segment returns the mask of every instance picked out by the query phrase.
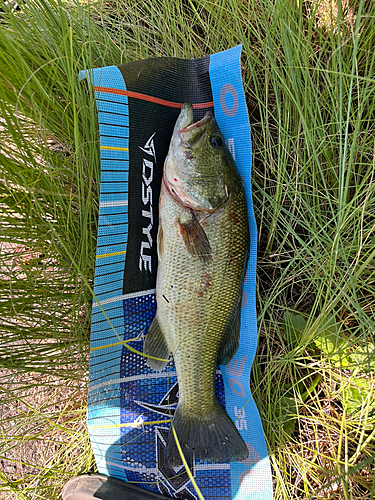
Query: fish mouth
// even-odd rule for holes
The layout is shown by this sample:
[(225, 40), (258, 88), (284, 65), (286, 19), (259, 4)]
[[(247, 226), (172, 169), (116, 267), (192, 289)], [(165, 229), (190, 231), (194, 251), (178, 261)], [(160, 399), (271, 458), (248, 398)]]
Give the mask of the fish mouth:
[(194, 123), (192, 119), (192, 123), (189, 124), (179, 130), (179, 132), (186, 132), (192, 130), (196, 128), (199, 128), (211, 122), (213, 118), (213, 115), (211, 111), (208, 111), (201, 120), (198, 121)]
[(181, 111), (180, 115), (181, 119), (178, 124), (177, 133), (181, 144), (186, 147), (191, 147), (204, 137), (206, 129), (208, 124), (211, 123), (214, 117), (212, 112), (208, 111), (200, 121), (194, 122), (193, 112), (193, 108), (191, 104), (185, 103)]

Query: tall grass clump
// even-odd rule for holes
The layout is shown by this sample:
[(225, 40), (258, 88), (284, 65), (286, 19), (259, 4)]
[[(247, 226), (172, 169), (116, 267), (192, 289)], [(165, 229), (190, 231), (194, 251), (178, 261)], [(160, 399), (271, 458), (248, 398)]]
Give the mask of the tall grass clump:
[(362, 0), (324, 4), (317, 1), (272, 1), (204, 0), (139, 2), (134, 0), (93, 3), (44, 0), (24, 0), (19, 11), (3, 13), (0, 18), (0, 183), (1, 391), (2, 395), (0, 459), (2, 463), (0, 494), (7, 498), (58, 498), (63, 484), (71, 476), (95, 469), (85, 427), (85, 415), (90, 316), (100, 172), (97, 118), (92, 90), (77, 81), (78, 71), (155, 56), (199, 57), (243, 43), (242, 69), (253, 139), (253, 195), (259, 234), (258, 281), (257, 285), (259, 345), (252, 376), (253, 391), (262, 419), (274, 473), (275, 499), (371, 499), (375, 497), (375, 380), (374, 327), (375, 237), (374, 233), (375, 167), (374, 5)]
[(374, 129), (375, 93), (372, 14), (363, 2), (354, 4), (351, 19), (344, 18), (339, 6), (336, 25), (330, 29), (318, 29), (313, 2), (292, 6), (288, 2), (264, 3), (251, 25), (258, 36), (259, 51), (247, 51), (247, 63), (256, 76), (250, 80), (249, 94), (256, 105), (253, 116), (258, 122), (253, 128), (255, 148), (254, 187), (259, 227), (260, 246), (258, 287), (260, 336), (259, 361), (255, 371), (270, 447), (276, 451), (272, 461), (279, 478), (275, 495), (282, 498), (374, 498), (375, 418), (374, 391), (374, 265), (375, 261), (374, 218), (375, 201)]
[(20, 12), (6, 13), (0, 18), (0, 104), (1, 128), (0, 235), (1, 343), (0, 347), (2, 412), (1, 416), (2, 438), (0, 454), (2, 460), (1, 487), (5, 498), (57, 498), (64, 481), (64, 474), (73, 474), (87, 469), (87, 464), (91, 464), (91, 453), (84, 424), (87, 382), (90, 305), (95, 248), (99, 169), (95, 107), (92, 96), (78, 87), (77, 73), (86, 63), (93, 64), (100, 56), (92, 45), (85, 54), (84, 46), (91, 19), (76, 6), (41, 1), (24, 3)]

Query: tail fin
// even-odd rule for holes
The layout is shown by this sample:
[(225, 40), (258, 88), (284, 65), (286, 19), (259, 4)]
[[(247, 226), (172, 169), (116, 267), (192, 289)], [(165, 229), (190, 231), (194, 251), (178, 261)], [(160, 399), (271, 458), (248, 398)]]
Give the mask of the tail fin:
[[(174, 415), (173, 424), (180, 446), (185, 457), (188, 462), (193, 459), (193, 454), (196, 460), (201, 460), (219, 463), (244, 460), (250, 456), (246, 445), (234, 424), (221, 405), (218, 400), (215, 400), (211, 410), (204, 414), (192, 415), (184, 409), (178, 406)], [(175, 440), (172, 430), (170, 430), (167, 443), (165, 459), (166, 465), (172, 468), (178, 467), (182, 462)]]

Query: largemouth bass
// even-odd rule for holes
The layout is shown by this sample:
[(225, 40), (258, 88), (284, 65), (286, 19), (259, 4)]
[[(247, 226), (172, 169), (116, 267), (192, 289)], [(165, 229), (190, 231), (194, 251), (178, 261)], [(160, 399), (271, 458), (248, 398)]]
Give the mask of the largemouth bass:
[[(243, 186), (213, 115), (209, 112), (199, 121), (194, 123), (192, 104), (184, 104), (175, 126), (164, 168), (159, 206), (158, 253), (159, 260), (156, 289), (157, 312), (145, 338), (144, 347), (148, 365), (155, 370), (164, 369), (171, 352), (175, 363), (179, 388), (179, 400), (172, 422), (185, 458), (217, 462), (247, 459), (248, 450), (241, 436), (215, 395), (215, 375), (218, 364), (227, 364), (238, 349), (242, 288), (249, 247), (249, 234), (246, 203)], [(171, 430), (166, 447), (166, 464), (176, 468), (182, 461)]]

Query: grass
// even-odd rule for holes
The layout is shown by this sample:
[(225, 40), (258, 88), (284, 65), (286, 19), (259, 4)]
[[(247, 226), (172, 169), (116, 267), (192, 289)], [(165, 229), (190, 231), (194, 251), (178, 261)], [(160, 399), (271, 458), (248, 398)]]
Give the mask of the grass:
[[(259, 346), (252, 376), (253, 393), (261, 414), (273, 468), (276, 499), (371, 499), (375, 497), (375, 378), (374, 329), (375, 235), (374, 131), (375, 105), (373, 3), (361, 0), (340, 4), (323, 16), (320, 3), (313, 1), (219, 1), (139, 2), (71, 3), (60, 1), (26, 0), (20, 12), (3, 14), (0, 32), (0, 142), (1, 342), (2, 441), (0, 447), (2, 466), (0, 493), (5, 498), (57, 498), (63, 484), (71, 476), (94, 469), (85, 426), (85, 404), (88, 362), (89, 329), (99, 185), (99, 147), (93, 94), (77, 82), (78, 70), (156, 56), (199, 57), (243, 43), (242, 71), (253, 136), (253, 196), (259, 232), (258, 281), (257, 285)], [(17, 450), (37, 443), (38, 454), (21, 463)], [(50, 458), (43, 455), (41, 440), (54, 450)], [(42, 396), (28, 399), (31, 390)]]

